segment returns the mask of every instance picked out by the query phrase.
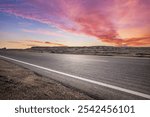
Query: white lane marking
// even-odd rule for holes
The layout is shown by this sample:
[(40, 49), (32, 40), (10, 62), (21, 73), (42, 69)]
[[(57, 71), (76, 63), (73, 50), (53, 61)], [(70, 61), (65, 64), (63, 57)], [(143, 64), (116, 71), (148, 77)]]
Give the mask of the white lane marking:
[(17, 62), (21, 63), (35, 67), (45, 70), (59, 74), (66, 76), (72, 77), (72, 78), (84, 81), (98, 85), (106, 87), (117, 90), (131, 94), (135, 95), (149, 99), (150, 99), (150, 95), (135, 91), (127, 89), (112, 85), (96, 81), (92, 80), (77, 76), (69, 74), (62, 72), (47, 68), (33, 64), (22, 61), (8, 57), (2, 56), (0, 55), (1, 58), (3, 58)]

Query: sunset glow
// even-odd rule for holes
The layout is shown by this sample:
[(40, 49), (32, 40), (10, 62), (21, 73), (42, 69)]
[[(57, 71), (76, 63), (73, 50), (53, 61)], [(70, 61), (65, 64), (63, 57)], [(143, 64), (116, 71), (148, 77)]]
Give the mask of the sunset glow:
[(0, 48), (4, 47), (11, 48), (28, 48), (34, 46), (96, 46), (100, 45), (123, 46), (150, 46), (150, 0), (0, 0)]

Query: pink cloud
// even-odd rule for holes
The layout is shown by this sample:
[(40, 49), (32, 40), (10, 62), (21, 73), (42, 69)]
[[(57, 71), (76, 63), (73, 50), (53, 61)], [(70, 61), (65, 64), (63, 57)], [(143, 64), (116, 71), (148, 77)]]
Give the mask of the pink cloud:
[[(123, 28), (138, 27), (147, 27), (147, 29), (150, 29), (150, 11), (149, 13), (150, 8), (149, 4), (150, 4), (149, 0), (93, 0), (95, 1), (89, 0), (66, 0), (54, 0), (48, 1), (50, 0), (45, 0), (43, 3), (43, 0), (26, 0), (26, 1), (11, 5), (4, 4), (0, 5), (1, 6), (0, 11), (8, 13), (25, 18), (35, 20), (44, 23), (48, 24), (52, 24), (62, 29), (73, 33), (82, 34), (93, 36), (102, 41), (108, 43), (116, 45), (121, 45), (125, 43), (132, 46), (136, 45), (141, 46), (146, 45), (150, 45), (149, 42), (150, 42), (149, 38), (145, 38), (142, 34), (140, 38), (133, 38), (134, 36), (128, 39), (122, 39), (118, 33), (118, 30)], [(34, 31), (28, 30), (24, 30), (24, 31), (33, 33), (37, 33), (49, 35), (58, 35), (54, 33), (46, 32), (48, 31), (38, 30)], [(148, 36), (149, 37), (150, 33)]]
[(150, 13), (149, 11), (150, 9), (149, 4), (150, 6), (150, 1), (148, 0), (124, 0), (118, 1), (120, 0), (115, 0), (115, 6), (112, 11), (115, 12), (114, 17), (118, 19), (117, 22), (118, 24), (117, 25), (121, 27), (144, 27), (150, 23)]

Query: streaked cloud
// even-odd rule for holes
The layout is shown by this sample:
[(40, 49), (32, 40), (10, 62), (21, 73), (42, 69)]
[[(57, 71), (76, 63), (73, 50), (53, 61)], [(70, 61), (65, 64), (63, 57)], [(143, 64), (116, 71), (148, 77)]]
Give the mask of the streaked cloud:
[(33, 45), (40, 46), (66, 46), (66, 45), (58, 43), (51, 42), (47, 41), (43, 41), (33, 40), (27, 40), (25, 41), (33, 44), (31, 45), (35, 44)]
[(31, 40), (26, 40), (18, 41), (20, 40), (16, 41), (12, 41), (0, 40), (0, 49), (1, 47), (12, 48), (29, 48), (35, 46), (43, 46), (47, 47), (62, 46), (66, 46), (66, 45), (58, 43), (51, 42), (47, 41)]
[(112, 40), (105, 38), (102, 40), (105, 42), (111, 43), (117, 46), (149, 46), (150, 44), (150, 37), (140, 37), (142, 38), (138, 37), (140, 38), (128, 38), (124, 40), (122, 39), (110, 39)]
[[(150, 29), (150, 1), (148, 0), (66, 0), (51, 0), (24, 0), (20, 2), (8, 3), (6, 2), (0, 5), (0, 12), (4, 12), (24, 18), (29, 19), (50, 25), (54, 25), (58, 28), (66, 31), (71, 33), (75, 33), (79, 35), (86, 35), (97, 38), (97, 39), (103, 41), (101, 42), (107, 43), (118, 46), (126, 45), (131, 46), (150, 46), (150, 31), (146, 31)], [(61, 34), (39, 29), (33, 30), (23, 29), (24, 33), (25, 32), (42, 34), (52, 36), (64, 36)], [(126, 33), (133, 33), (125, 29), (130, 29), (130, 28), (134, 29), (138, 28), (142, 33), (138, 37), (134, 37), (134, 35), (130, 34), (131, 37), (125, 38), (122, 34), (124, 33), (118, 33), (122, 30), (126, 30)], [(147, 36), (143, 35), (145, 31)]]

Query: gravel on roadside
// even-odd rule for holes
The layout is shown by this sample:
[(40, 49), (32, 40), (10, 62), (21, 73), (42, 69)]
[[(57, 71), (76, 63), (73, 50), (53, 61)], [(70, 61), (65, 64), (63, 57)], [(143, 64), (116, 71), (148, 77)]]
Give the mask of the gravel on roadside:
[(67, 87), (60, 83), (51, 79), (48, 80), (50, 81), (41, 80), (43, 79), (42, 77), (44, 76), (40, 76), (29, 70), (21, 67), (12, 63), (8, 62), (4, 60), (0, 59), (0, 99), (3, 100), (78, 100), (87, 100), (92, 99), (92, 98), (85, 94), (75, 89), (68, 87)]

